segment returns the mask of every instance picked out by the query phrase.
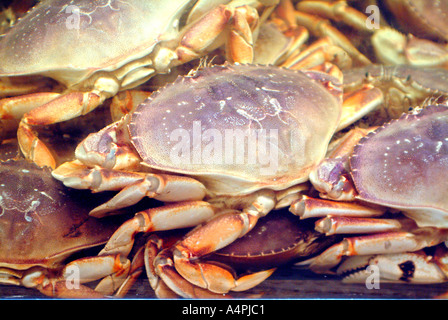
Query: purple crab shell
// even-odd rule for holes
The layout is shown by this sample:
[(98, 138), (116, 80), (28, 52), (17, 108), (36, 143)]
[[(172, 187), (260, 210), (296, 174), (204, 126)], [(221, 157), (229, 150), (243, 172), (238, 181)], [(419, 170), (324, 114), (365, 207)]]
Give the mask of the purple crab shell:
[(178, 78), (175, 82), (163, 88), (137, 107), (132, 114), (129, 129), (133, 144), (146, 165), (154, 169), (194, 176), (206, 185), (208, 190), (218, 194), (248, 193), (262, 188), (281, 189), (307, 180), (309, 173), (324, 156), (329, 142), (338, 124), (342, 108), (341, 87), (336, 78), (321, 72), (303, 72), (270, 66), (254, 65), (225, 65), (200, 69), (192, 75)]
[(350, 163), (353, 180), (361, 200), (402, 210), (404, 214), (415, 220), (419, 226), (448, 227), (448, 107), (443, 105), (431, 105), (416, 114), (406, 114), (376, 130), (361, 140), (354, 150)]

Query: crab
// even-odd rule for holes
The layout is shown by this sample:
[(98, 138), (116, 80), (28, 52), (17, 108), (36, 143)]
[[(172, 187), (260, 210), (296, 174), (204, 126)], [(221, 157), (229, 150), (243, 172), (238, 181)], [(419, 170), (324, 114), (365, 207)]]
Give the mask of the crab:
[[(344, 82), (344, 91), (347, 96), (352, 92), (357, 92), (367, 85), (380, 89), (384, 100), (382, 106), (374, 111), (374, 106), (368, 112), (375, 112), (374, 116), (370, 116), (366, 126), (378, 126), (391, 119), (396, 119), (413, 107), (426, 105), (432, 102), (443, 101), (448, 95), (448, 71), (440, 68), (425, 67), (421, 67), (409, 65), (375, 65), (347, 70), (343, 72)], [(344, 100), (349, 99), (345, 96)]]
[[(401, 0), (399, 1), (382, 1), (380, 5), (373, 1), (359, 1), (350, 5), (345, 1), (298, 1), (294, 15), (298, 24), (306, 26), (318, 37), (327, 36), (344, 49), (358, 64), (365, 65), (368, 61), (364, 54), (377, 63), (390, 64), (409, 64), (418, 66), (435, 67), (441, 66), (446, 68), (448, 53), (446, 45), (446, 24), (445, 17), (447, 9), (446, 1)], [(329, 20), (338, 23), (338, 29), (332, 26)], [(399, 25), (399, 31), (389, 25)], [(395, 19), (388, 19), (391, 15), (395, 15)], [(370, 58), (370, 53), (374, 51), (375, 55)], [(364, 14), (371, 13), (371, 17)], [(399, 32), (403, 30), (406, 34)]]
[(448, 41), (446, 30), (448, 30), (448, 23), (445, 18), (446, 11), (448, 13), (448, 2), (444, 0), (434, 1), (429, 2), (420, 0), (386, 0), (384, 3), (397, 19), (396, 23), (400, 24), (400, 28), (419, 37), (439, 41), (441, 40)]
[(383, 28), (375, 32), (372, 38), (372, 43), (377, 56), (383, 63), (396, 64), (401, 64), (405, 63), (422, 66), (440, 66), (446, 68), (448, 67), (448, 50), (446, 43), (448, 39), (447, 35), (448, 27), (446, 20), (446, 15), (448, 12), (448, 1), (432, 1), (412, 0), (388, 1), (384, 1), (386, 6), (393, 15), (395, 19), (392, 23), (397, 24), (400, 31), (404, 31), (408, 35), (405, 35), (395, 29), (389, 28)]
[(430, 67), (442, 67), (446, 69), (448, 66), (448, 48), (446, 43), (448, 39), (446, 35), (448, 30), (448, 25), (445, 18), (448, 11), (448, 2), (444, 0), (440, 1), (406, 0), (392, 1), (388, 0), (384, 2), (385, 6), (394, 17), (391, 25), (398, 25), (397, 30), (386, 26), (375, 31), (371, 39), (374, 51), (380, 62), (387, 64), (409, 64), (417, 66)]
[(343, 1), (330, 2), (318, 1), (301, 1), (297, 3), (296, 10), (290, 0), (280, 2), (282, 3), (276, 8), (275, 13), (290, 23), (305, 27), (311, 33), (316, 37), (321, 38), (325, 38), (326, 42), (332, 45), (336, 45), (345, 51), (353, 60), (356, 66), (363, 66), (371, 64), (371, 60), (358, 50), (349, 38), (333, 26), (327, 19), (342, 20), (355, 27), (356, 30), (360, 30), (366, 32), (366, 22), (367, 17), (362, 13), (349, 6)]
[[(310, 263), (311, 270), (324, 273), (331, 272), (346, 256), (361, 255), (402, 254), (416, 251), (442, 243), (448, 239), (448, 223), (445, 176), (447, 161), (448, 105), (431, 105), (406, 114), (368, 133), (363, 137), (347, 138), (342, 153), (336, 152), (310, 175), (310, 182), (329, 199), (301, 199), (291, 206), (294, 213), (306, 217), (323, 217), (316, 222), (316, 228), (327, 234), (359, 234), (359, 237), (347, 237), (342, 242), (331, 247)], [(345, 205), (344, 201), (335, 203), (331, 199), (356, 201)], [(359, 211), (353, 210), (349, 212), (354, 207), (359, 207)]]
[[(318, 254), (332, 244), (339, 240), (339, 236), (326, 236), (314, 230), (312, 222), (302, 220), (281, 210), (277, 210), (264, 218), (247, 234), (229, 245), (206, 257), (208, 261), (224, 267), (235, 274), (243, 272), (246, 278), (252, 277), (251, 281), (244, 281), (240, 283), (252, 286), (259, 281), (254, 275), (263, 275), (262, 279), (274, 272), (277, 267), (296, 261), (304, 260)], [(171, 249), (173, 245), (171, 236), (163, 238), (152, 234), (145, 246), (145, 268), (152, 287), (159, 298), (169, 298), (181, 296), (192, 298), (218, 298), (223, 296), (192, 285), (181, 277), (177, 277), (171, 261), (172, 255)], [(176, 291), (172, 291), (162, 279), (166, 279)], [(247, 286), (240, 285), (236, 291), (246, 291)], [(282, 234), (278, 235), (278, 230), (282, 230)], [(188, 234), (181, 236), (188, 238)], [(174, 284), (172, 277), (176, 277)]]
[[(170, 68), (199, 57), (225, 44), (229, 60), (237, 62), (251, 62), (253, 58), (253, 45), (260, 24), (265, 20), (276, 4), (277, 0), (258, 1), (245, 3), (240, 1), (200, 1), (178, 0), (167, 5), (163, 2), (138, 0), (132, 1), (85, 1), (47, 0), (39, 3), (10, 30), (0, 41), (0, 76), (3, 80), (2, 95), (29, 94), (3, 99), (0, 103), (0, 117), (20, 119), (18, 133), (21, 149), (25, 156), (41, 165), (56, 166), (50, 152), (37, 136), (34, 127), (68, 120), (89, 112), (120, 91), (138, 86), (157, 73), (168, 72)], [(55, 90), (43, 92), (43, 87), (53, 87), (57, 81)]]
[[(87, 256), (80, 253), (90, 248), (98, 247), (106, 242), (124, 220), (118, 217), (100, 221), (88, 216), (88, 212), (97, 200), (85, 193), (67, 188), (52, 178), (48, 168), (43, 168), (23, 159), (11, 159), (0, 163), (0, 245), (0, 284), (23, 286), (36, 289), (45, 295), (55, 297), (74, 298), (101, 297), (112, 294), (118, 288), (122, 278), (126, 278), (130, 267), (130, 262), (121, 255)], [(83, 283), (101, 280), (95, 291)], [(78, 259), (69, 258), (79, 252)]]
[[(90, 212), (97, 217), (107, 216), (109, 211), (132, 205), (145, 197), (151, 197), (171, 204), (138, 213), (114, 234), (101, 252), (126, 254), (132, 247), (135, 233), (190, 227), (206, 223), (193, 231), (173, 248), (173, 259), (176, 272), (193, 284), (216, 293), (224, 293), (234, 288), (238, 279), (224, 269), (197, 259), (228, 245), (251, 230), (259, 219), (273, 210), (288, 206), (303, 190), (309, 174), (325, 155), (328, 144), (343, 114), (341, 85), (337, 78), (325, 73), (314, 71), (299, 71), (269, 66), (239, 65), (217, 65), (201, 69), (168, 85), (156, 93), (119, 121), (86, 138), (76, 149), (76, 160), (62, 164), (51, 173), (67, 186), (95, 191), (114, 190), (119, 191), (114, 198)], [(242, 150), (243, 142), (234, 148), (234, 135), (226, 138), (222, 134), (246, 134), (242, 141), (252, 141)], [(266, 163), (268, 149), (272, 152), (272, 163)], [(228, 145), (226, 151), (219, 150), (224, 144), (223, 138)]]

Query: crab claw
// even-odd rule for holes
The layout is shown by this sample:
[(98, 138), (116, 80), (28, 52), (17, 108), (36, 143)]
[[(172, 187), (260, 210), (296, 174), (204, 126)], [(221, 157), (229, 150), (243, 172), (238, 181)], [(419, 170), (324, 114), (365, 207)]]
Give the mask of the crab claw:
[[(272, 275), (276, 268), (261, 271), (237, 277), (235, 271), (226, 265), (215, 262), (207, 262), (201, 263), (191, 262), (182, 258), (177, 258), (174, 254), (174, 262), (171, 257), (170, 250), (165, 250), (158, 255), (154, 263), (157, 273), (173, 292), (183, 297), (190, 298), (222, 298), (229, 297), (228, 292), (231, 291), (237, 292), (249, 290), (262, 282)], [(189, 273), (188, 282), (183, 275), (179, 274), (179, 269)], [(197, 281), (191, 281), (194, 277)]]
[(379, 281), (386, 282), (395, 282), (428, 283), (439, 283), (444, 282), (448, 279), (431, 257), (422, 252), (415, 252), (413, 253), (385, 254), (383, 255), (357, 256), (349, 258), (341, 264), (337, 270), (337, 274), (344, 276), (343, 281), (353, 283), (363, 283), (371, 278), (372, 279), (376, 276)]

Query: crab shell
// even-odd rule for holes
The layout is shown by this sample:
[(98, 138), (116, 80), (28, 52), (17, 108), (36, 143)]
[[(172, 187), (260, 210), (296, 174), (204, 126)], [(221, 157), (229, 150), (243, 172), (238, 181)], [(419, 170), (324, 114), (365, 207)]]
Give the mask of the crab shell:
[(360, 141), (356, 147), (350, 161), (352, 177), (361, 200), (402, 210), (405, 214), (416, 221), (420, 227), (431, 226), (441, 228), (448, 228), (448, 181), (447, 177), (448, 167), (448, 107), (443, 105), (432, 105), (415, 114), (407, 114), (374, 131)]
[(34, 164), (24, 160), (9, 160), (0, 164), (0, 266), (16, 270), (24, 270), (34, 266), (42, 266), (48, 268), (57, 267), (63, 260), (76, 251), (100, 245), (106, 242), (124, 219), (108, 219), (100, 221), (88, 216), (88, 211), (94, 206), (97, 199), (77, 190), (68, 189), (52, 178), (48, 169), (39, 168)]
[(292, 261), (296, 262), (304, 260), (316, 255), (341, 239), (336, 236), (327, 236), (314, 230), (314, 221), (300, 220), (300, 218), (291, 214), (285, 210), (278, 210), (271, 213), (259, 221), (255, 227), (247, 234), (212, 255), (211, 259), (226, 263), (235, 268), (256, 270), (277, 267)]
[(387, 0), (385, 3), (389, 9), (395, 16), (403, 29), (415, 35), (433, 39), (435, 40), (442, 39), (447, 40), (448, 38), (446, 32), (448, 29), (448, 22), (446, 18), (448, 11), (448, 2), (444, 0), (440, 1), (414, 0)]
[[(171, 0), (168, 6), (165, 1), (149, 1), (145, 0), (131, 1), (112, 0), (108, 1), (95, 1), (79, 0), (72, 3), (66, 0), (47, 0), (39, 3), (10, 30), (0, 41), (0, 76), (10, 76), (39, 74), (53, 78), (69, 87), (76, 85), (96, 72), (112, 72), (134, 61), (135, 65), (129, 65), (121, 71), (114, 74), (126, 84), (126, 76), (133, 78), (132, 73), (145, 73), (152, 74), (153, 70), (144, 67), (151, 64), (151, 60), (141, 61), (146, 56), (153, 51), (161, 41), (169, 42), (178, 36), (179, 28), (184, 21), (180, 21), (184, 12), (192, 6), (192, 0)], [(139, 76), (140, 83), (146, 80), (144, 76)], [(202, 13), (211, 8), (200, 8)], [(190, 14), (197, 17), (199, 12)]]
[(338, 124), (342, 109), (341, 86), (335, 77), (319, 72), (303, 72), (269, 66), (237, 65), (215, 66), (199, 70), (192, 75), (179, 78), (173, 83), (165, 87), (138, 106), (131, 116), (129, 127), (131, 140), (144, 164), (153, 169), (189, 175), (204, 183), (211, 194), (246, 194), (262, 188), (278, 190), (306, 181), (311, 170), (325, 155), (328, 144)]

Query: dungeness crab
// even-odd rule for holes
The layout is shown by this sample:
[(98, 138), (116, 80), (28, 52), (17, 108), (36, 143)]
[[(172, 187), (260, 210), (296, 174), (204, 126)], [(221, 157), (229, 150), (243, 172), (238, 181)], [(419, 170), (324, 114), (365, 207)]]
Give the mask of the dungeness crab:
[[(323, 218), (316, 222), (316, 227), (323, 232), (329, 234), (344, 234), (348, 236), (341, 242), (329, 248), (311, 263), (311, 268), (320, 272), (326, 272), (335, 267), (347, 256), (364, 255), (370, 256), (365, 258), (348, 259), (339, 272), (346, 272), (348, 266), (371, 260), (379, 266), (384, 266), (387, 262), (412, 260), (413, 266), (422, 269), (434, 270), (438, 266), (432, 262), (430, 257), (426, 259), (417, 258), (419, 254), (413, 252), (442, 243), (448, 239), (448, 206), (446, 173), (448, 169), (448, 105), (431, 105), (421, 109), (417, 109), (400, 117), (369, 133), (364, 137), (354, 143), (354, 148), (348, 148), (349, 157), (341, 155), (326, 159), (311, 176), (311, 180), (317, 189), (323, 191), (323, 196), (332, 199), (336, 193), (340, 199), (351, 199), (363, 203), (394, 209), (403, 213), (389, 212), (389, 220), (385, 216), (374, 218), (382, 214), (381, 210), (364, 216), (348, 214), (344, 209), (345, 203), (321, 199), (303, 199), (293, 204), (291, 208), (296, 214)], [(425, 272), (434, 278), (412, 279), (423, 282), (446, 281), (446, 253), (441, 253), (433, 258), (443, 267), (437, 272)], [(307, 210), (307, 201), (320, 211)], [(411, 276), (418, 278), (418, 274), (426, 274), (417, 272)], [(349, 234), (359, 234), (355, 237), (348, 237)], [(338, 213), (331, 207), (338, 207)]]
[[(25, 160), (10, 160), (0, 163), (0, 284), (17, 285), (37, 289), (45, 295), (57, 297), (102, 297), (113, 293), (127, 276), (131, 262), (121, 255), (87, 256), (74, 260), (70, 258), (74, 253), (103, 244), (107, 241), (124, 219), (108, 219), (100, 221), (88, 216), (88, 211), (98, 199), (90, 197), (86, 202), (86, 194), (65, 187), (51, 177), (50, 170), (41, 168)], [(82, 283), (101, 280), (95, 291)]]
[[(26, 157), (41, 164), (55, 166), (51, 154), (37, 138), (32, 126), (46, 125), (72, 119), (89, 112), (120, 91), (138, 86), (157, 73), (168, 72), (171, 67), (190, 61), (226, 44), (229, 60), (239, 62), (253, 62), (253, 46), (259, 26), (276, 5), (278, 0), (256, 1), (227, 1), (223, 0), (205, 1), (178, 0), (169, 2), (140, 0), (125, 1), (117, 0), (86, 1), (46, 0), (40, 2), (2, 37), (0, 43), (0, 75), (2, 82), (0, 86), (2, 96), (15, 96), (27, 93), (31, 94), (5, 99), (0, 102), (0, 118), (14, 118), (20, 121), (18, 136), (22, 151)], [(44, 89), (48, 82), (44, 77), (54, 79), (62, 88), (52, 92)]]
[[(172, 250), (175, 269), (183, 277), (193, 284), (217, 293), (225, 293), (240, 284), (226, 269), (199, 259), (226, 246), (250, 231), (259, 219), (274, 209), (288, 207), (305, 187), (301, 184), (308, 180), (308, 175), (325, 155), (329, 141), (337, 128), (343, 112), (341, 82), (331, 74), (315, 71), (302, 72), (269, 66), (237, 65), (225, 65), (201, 69), (162, 88), (121, 120), (86, 138), (75, 150), (77, 160), (63, 164), (53, 171), (53, 176), (68, 186), (96, 191), (113, 190), (121, 191), (108, 202), (92, 210), (91, 215), (104, 216), (111, 210), (129, 206), (148, 196), (171, 204), (138, 213), (118, 230), (105, 247), (102, 253), (120, 253), (126, 256), (133, 244), (135, 233), (188, 227), (207, 222), (193, 231), (185, 238), (175, 244)], [(255, 285), (266, 277), (268, 273), (259, 275), (243, 286)]]

